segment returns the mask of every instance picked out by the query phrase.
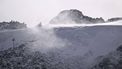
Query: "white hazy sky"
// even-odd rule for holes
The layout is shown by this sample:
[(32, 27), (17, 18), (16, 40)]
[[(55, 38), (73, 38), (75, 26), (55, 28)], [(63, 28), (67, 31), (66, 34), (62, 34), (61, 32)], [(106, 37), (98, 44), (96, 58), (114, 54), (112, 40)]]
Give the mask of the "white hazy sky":
[(44, 23), (48, 23), (49, 21), (50, 20), (57, 15), (60, 11), (68, 9), (77, 9), (82, 11), (83, 13), (83, 14), (93, 17), (103, 17), (105, 19), (112, 17), (121, 17), (122, 15), (122, 0), (0, 0), (0, 22), (3, 21), (17, 20), (18, 21), (27, 23), (29, 26), (33, 26), (39, 23), (40, 22)]

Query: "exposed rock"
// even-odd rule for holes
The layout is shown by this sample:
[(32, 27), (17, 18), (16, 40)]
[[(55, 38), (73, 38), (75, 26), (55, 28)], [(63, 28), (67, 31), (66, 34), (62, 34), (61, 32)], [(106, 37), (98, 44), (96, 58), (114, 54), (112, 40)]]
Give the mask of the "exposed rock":
[(121, 18), (119, 17), (115, 17), (117, 18), (111, 18), (106, 21), (108, 22), (112, 22), (122, 20), (122, 16)]
[(18, 22), (19, 21), (11, 21), (9, 22), (0, 22), (0, 30), (11, 29), (20, 29), (27, 28), (26, 24)]

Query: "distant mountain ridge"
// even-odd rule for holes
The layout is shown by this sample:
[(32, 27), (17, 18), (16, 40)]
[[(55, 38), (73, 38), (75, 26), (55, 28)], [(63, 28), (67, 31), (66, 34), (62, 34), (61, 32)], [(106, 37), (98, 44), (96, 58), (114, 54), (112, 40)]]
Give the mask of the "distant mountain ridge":
[(102, 17), (98, 18), (93, 18), (89, 16), (84, 15), (82, 12), (76, 9), (71, 9), (69, 10), (64, 10), (60, 12), (57, 16), (52, 19), (51, 19), (49, 23), (52, 24), (89, 24), (102, 23), (112, 22), (122, 20), (122, 17), (117, 17), (108, 19), (105, 21)]
[(66, 10), (62, 11), (55, 17), (49, 22), (53, 24), (58, 23), (65, 23), (63, 24), (68, 23), (76, 23), (80, 24), (84, 23), (88, 24), (87, 23), (89, 24), (90, 23), (104, 23), (105, 22), (103, 18), (102, 17), (98, 18), (94, 18), (87, 16), (86, 16), (80, 11), (76, 9), (72, 9), (70, 10)]

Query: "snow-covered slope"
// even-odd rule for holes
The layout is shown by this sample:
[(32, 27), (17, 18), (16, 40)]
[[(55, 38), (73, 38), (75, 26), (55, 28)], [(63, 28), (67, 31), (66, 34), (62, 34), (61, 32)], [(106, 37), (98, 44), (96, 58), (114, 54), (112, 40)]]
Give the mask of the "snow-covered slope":
[[(9, 48), (13, 46), (13, 44), (12, 39), (14, 38), (15, 39), (14, 46), (18, 46), (22, 44), (24, 44), (32, 51), (39, 51), (48, 55), (48, 57), (54, 57), (52, 58), (54, 59), (50, 58), (51, 62), (49, 62), (53, 65), (57, 65), (62, 68), (63, 67), (66, 69), (79, 69), (83, 68), (84, 69), (90, 65), (96, 57), (110, 53), (110, 52), (115, 50), (118, 46), (122, 44), (122, 26), (116, 25), (102, 25), (98, 24), (100, 25), (88, 26), (72, 26), (64, 27), (62, 26), (46, 28), (45, 27), (37, 28), (31, 28), (20, 30), (14, 30), (4, 31), (0, 31), (0, 50), (4, 50)], [(117, 22), (120, 23), (122, 22)]]

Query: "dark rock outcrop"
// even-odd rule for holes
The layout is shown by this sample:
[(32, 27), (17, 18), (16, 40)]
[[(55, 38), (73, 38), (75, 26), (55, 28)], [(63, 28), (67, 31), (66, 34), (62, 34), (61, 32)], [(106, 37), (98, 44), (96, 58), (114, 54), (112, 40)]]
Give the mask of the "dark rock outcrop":
[(103, 56), (99, 59), (100, 61), (95, 64), (91, 69), (122, 69), (122, 45), (120, 46), (115, 50), (117, 51), (112, 52), (107, 55)]
[(26, 24), (18, 22), (19, 21), (11, 21), (9, 22), (0, 22), (0, 30), (11, 29), (20, 29), (27, 28)]
[(122, 17), (117, 17), (115, 18), (111, 18), (106, 21), (108, 22), (112, 22), (122, 20)]
[(36, 51), (37, 52), (31, 52), (30, 53), (29, 48), (26, 47), (25, 44), (23, 44), (18, 47), (7, 49), (9, 50), (0, 51), (0, 69), (47, 69), (46, 66), (47, 68), (46, 63), (47, 63), (46, 60), (46, 56), (45, 58), (44, 54), (41, 53)]

